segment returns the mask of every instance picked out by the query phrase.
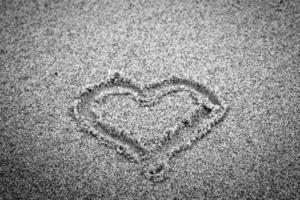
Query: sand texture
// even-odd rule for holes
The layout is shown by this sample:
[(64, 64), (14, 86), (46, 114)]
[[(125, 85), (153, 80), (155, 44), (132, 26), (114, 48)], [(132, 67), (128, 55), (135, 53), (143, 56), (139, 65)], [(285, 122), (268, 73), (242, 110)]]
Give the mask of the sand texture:
[(15, 1), (1, 0), (0, 5), (0, 200), (19, 199), (77, 199), (81, 200), (102, 199), (147, 200), (251, 199), (293, 200), (300, 199), (300, 48), (300, 2), (296, 0), (240, 1), (236, 0), (218, 1), (189, 0), (185, 1), (158, 1), (136, 0), (90, 1), (25, 0)]

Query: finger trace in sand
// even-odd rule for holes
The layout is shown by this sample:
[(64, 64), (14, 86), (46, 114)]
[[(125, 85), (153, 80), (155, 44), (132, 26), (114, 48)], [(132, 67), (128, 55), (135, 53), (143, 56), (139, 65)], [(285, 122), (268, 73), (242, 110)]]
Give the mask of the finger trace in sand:
[[(227, 114), (228, 108), (223, 99), (207, 86), (192, 80), (172, 76), (164, 80), (155, 82), (145, 85), (141, 85), (130, 79), (122, 77), (120, 73), (115, 73), (113, 76), (97, 85), (86, 88), (75, 101), (72, 107), (72, 113), (73, 117), (84, 132), (89, 134), (113, 148), (120, 154), (132, 162), (143, 164), (143, 174), (150, 180), (154, 182), (159, 182), (167, 179), (167, 173), (170, 168), (168, 162), (178, 154), (192, 147), (195, 142), (201, 139), (210, 131), (212, 127), (221, 122)], [(124, 128), (119, 128), (114, 125), (104, 121), (97, 113), (94, 108), (95, 106), (100, 107), (111, 103), (110, 99), (114, 97), (124, 96), (135, 102), (141, 108), (150, 108), (159, 105), (166, 97), (179, 93), (187, 93), (187, 96), (196, 109), (192, 110), (189, 116), (175, 123), (176, 125), (163, 131), (160, 139), (157, 139), (155, 147), (151, 148), (145, 145), (141, 139), (136, 137), (132, 130), (128, 130)]]

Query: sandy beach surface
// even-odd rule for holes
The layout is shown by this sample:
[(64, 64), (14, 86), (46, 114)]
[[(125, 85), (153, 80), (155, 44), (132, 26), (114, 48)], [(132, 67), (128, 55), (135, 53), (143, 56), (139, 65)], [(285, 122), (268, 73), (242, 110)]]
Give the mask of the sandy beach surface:
[[(300, 199), (300, 66), (300, 34), (300, 1), (240, 1), (236, 0), (218, 1), (138, 1), (134, 0), (90, 1), (25, 0), (15, 1), (2, 0), (0, 4), (0, 200), (13, 199), (146, 199), (190, 200), (209, 199)], [(113, 73), (118, 73), (130, 80), (141, 85), (162, 81), (174, 76), (187, 80), (193, 80), (207, 86), (226, 102), (229, 108), (224, 120), (211, 127), (210, 132), (196, 142), (188, 149), (180, 152), (169, 161), (170, 170), (166, 179), (159, 182), (152, 181), (142, 174), (140, 164), (132, 162), (102, 141), (84, 132), (71, 113), (72, 106), (84, 91), (108, 79)], [(134, 110), (136, 105), (130, 98), (111, 96), (106, 99), (108, 113), (101, 115), (109, 123), (111, 119), (115, 125), (127, 126), (141, 133), (131, 136), (144, 138), (148, 134), (151, 142), (158, 142), (163, 125), (170, 126), (187, 113), (189, 102), (185, 96), (179, 93), (162, 97), (158, 106)], [(186, 137), (191, 132), (185, 130)]]

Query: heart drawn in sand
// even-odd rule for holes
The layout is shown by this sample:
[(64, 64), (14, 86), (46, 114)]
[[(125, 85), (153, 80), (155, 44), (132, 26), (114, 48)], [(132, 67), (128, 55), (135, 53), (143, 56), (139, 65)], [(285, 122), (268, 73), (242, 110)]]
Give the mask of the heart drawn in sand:
[(210, 131), (212, 127), (220, 122), (225, 117), (228, 107), (219, 96), (205, 85), (192, 80), (180, 78), (173, 76), (159, 82), (155, 82), (145, 85), (141, 85), (130, 79), (124, 78), (119, 73), (115, 73), (112, 77), (101, 83), (88, 88), (76, 99), (72, 108), (74, 118), (83, 131), (102, 141), (132, 162), (138, 163), (142, 165), (142, 173), (150, 180), (156, 182), (163, 181), (168, 177), (167, 173), (170, 168), (168, 162), (178, 153), (186, 150), (191, 147), (193, 143), (202, 138)]

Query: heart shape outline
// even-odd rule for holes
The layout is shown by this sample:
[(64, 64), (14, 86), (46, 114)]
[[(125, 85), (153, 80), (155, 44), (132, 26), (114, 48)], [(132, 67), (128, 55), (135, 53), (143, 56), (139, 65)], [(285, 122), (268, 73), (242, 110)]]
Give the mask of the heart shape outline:
[[(96, 85), (88, 87), (76, 98), (71, 108), (73, 117), (83, 132), (85, 132), (116, 150), (116, 152), (122, 155), (130, 161), (137, 163), (142, 164), (142, 172), (147, 178), (153, 182), (160, 182), (168, 178), (167, 173), (170, 169), (169, 162), (175, 155), (191, 147), (193, 143), (203, 138), (211, 129), (215, 125), (221, 122), (226, 116), (229, 107), (217, 92), (212, 90), (207, 86), (190, 79), (186, 79), (173, 76), (163, 80), (145, 85), (141, 85), (133, 80), (123, 77), (119, 72), (115, 72), (112, 76)], [(176, 124), (173, 128), (165, 130), (162, 134), (163, 136), (157, 148), (151, 149), (145, 147), (140, 140), (130, 136), (130, 131), (123, 129), (118, 129), (111, 125), (100, 120), (96, 113), (90, 108), (93, 101), (99, 103), (103, 102), (108, 95), (125, 95), (130, 97), (142, 107), (151, 107), (159, 103), (163, 97), (179, 91), (189, 91), (192, 101), (199, 106), (189, 118)], [(189, 138), (177, 145), (169, 145), (169, 148), (164, 148), (169, 141), (170, 144), (175, 136), (180, 137), (180, 133), (188, 128), (193, 129), (188, 136)], [(197, 122), (203, 109), (207, 111), (208, 118), (205, 124), (198, 128)], [(147, 94), (155, 90), (159, 91), (161, 89), (160, 95), (148, 96)], [(204, 100), (199, 101), (198, 96), (205, 96)]]

